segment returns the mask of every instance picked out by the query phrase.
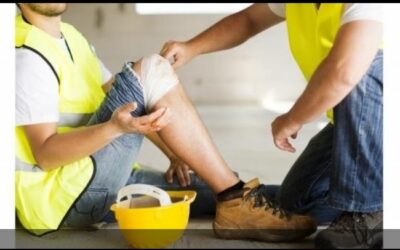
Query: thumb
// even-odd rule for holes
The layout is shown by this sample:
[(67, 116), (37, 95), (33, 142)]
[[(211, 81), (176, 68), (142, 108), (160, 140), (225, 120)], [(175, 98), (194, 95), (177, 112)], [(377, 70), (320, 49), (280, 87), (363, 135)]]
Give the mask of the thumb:
[(163, 55), (166, 59), (170, 61), (171, 64), (174, 63), (175, 59), (176, 51), (173, 49), (168, 48), (163, 54)]
[(136, 110), (137, 106), (137, 103), (135, 102), (131, 102), (133, 103), (128, 103), (122, 106), (121, 107), (120, 111), (126, 113), (130, 112), (129, 113)]

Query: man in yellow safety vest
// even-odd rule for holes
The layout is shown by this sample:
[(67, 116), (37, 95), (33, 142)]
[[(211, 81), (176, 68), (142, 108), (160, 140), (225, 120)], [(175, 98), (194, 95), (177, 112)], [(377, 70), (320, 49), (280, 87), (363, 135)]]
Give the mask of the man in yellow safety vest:
[[(218, 236), (229, 238), (245, 237), (268, 241), (300, 240), (316, 231), (316, 224), (310, 216), (305, 215), (289, 214), (274, 203), (265, 192), (265, 187), (255, 179), (246, 183), (240, 180), (228, 166), (219, 153), (191, 103), (188, 99), (170, 63), (164, 58), (158, 55), (147, 56), (135, 62), (126, 62), (119, 73), (112, 76), (96, 55), (92, 47), (82, 34), (72, 26), (61, 21), (61, 16), (67, 6), (62, 3), (19, 3), (21, 14), (15, 18), (16, 72), (16, 193), (16, 211), (21, 225), (38, 236), (58, 229), (62, 226), (75, 227), (85, 227), (104, 220), (107, 216), (119, 190), (126, 185), (134, 183), (147, 183), (166, 189), (183, 188), (172, 178), (175, 174), (184, 188), (198, 190), (199, 211), (209, 210), (214, 205), (215, 220), (213, 225)], [(172, 163), (165, 178), (161, 172), (132, 168), (145, 134), (170, 158)], [(187, 173), (189, 166), (201, 179)]]
[(283, 4), (272, 3), (268, 4), (255, 4), (222, 20), (197, 36), (185, 42), (168, 41), (161, 50), (161, 54), (172, 62), (176, 69), (198, 55), (235, 47), (255, 35), (279, 23), (286, 21), (291, 52), (308, 83), (307, 87), (288, 112), (276, 118), (271, 124), (274, 143), (279, 149), (290, 152), (295, 152), (293, 145), (289, 142), (290, 138), (295, 139), (303, 125), (313, 121), (326, 111), (331, 122), (313, 138), (294, 164), (280, 187), (274, 192), (271, 187), (267, 188), (283, 208), (293, 212), (311, 214), (320, 224), (331, 223), (330, 227), (319, 234), (316, 239), (316, 247), (339, 248), (375, 247), (382, 244), (382, 212), (383, 208), (382, 195), (382, 93), (383, 88), (382, 65), (383, 59), (381, 9), (380, 4), (355, 4), (331, 3)]

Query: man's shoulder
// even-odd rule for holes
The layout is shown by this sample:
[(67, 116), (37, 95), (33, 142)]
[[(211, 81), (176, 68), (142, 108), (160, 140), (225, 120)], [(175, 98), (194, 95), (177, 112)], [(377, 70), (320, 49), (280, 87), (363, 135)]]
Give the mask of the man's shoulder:
[(35, 77), (39, 77), (42, 79), (46, 78), (49, 79), (53, 79), (53, 78), (57, 81), (51, 68), (47, 62), (37, 53), (27, 48), (22, 47), (16, 49), (15, 56), (16, 70), (17, 76), (29, 75), (29, 78), (33, 80)]
[(30, 49), (26, 47), (20, 47), (15, 49), (15, 59), (17, 64), (26, 64), (31, 66), (34, 67), (37, 65), (31, 63), (38, 63), (39, 65), (43, 63), (45, 63), (37, 52), (36, 54), (35, 51)]

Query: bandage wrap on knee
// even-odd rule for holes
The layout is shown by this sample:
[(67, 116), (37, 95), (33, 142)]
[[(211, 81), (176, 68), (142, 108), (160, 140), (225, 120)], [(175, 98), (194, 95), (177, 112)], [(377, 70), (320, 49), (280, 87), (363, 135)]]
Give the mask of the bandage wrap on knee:
[(141, 64), (141, 73), (140, 82), (143, 88), (146, 110), (150, 110), (163, 96), (177, 84), (179, 80), (174, 70), (168, 60), (156, 54), (151, 55), (143, 58)]

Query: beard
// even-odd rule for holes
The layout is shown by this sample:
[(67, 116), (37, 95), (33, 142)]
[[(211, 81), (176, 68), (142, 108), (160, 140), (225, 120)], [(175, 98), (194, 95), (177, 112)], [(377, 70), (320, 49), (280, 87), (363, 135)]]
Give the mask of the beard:
[(41, 15), (49, 17), (54, 17), (59, 16), (65, 12), (67, 8), (67, 6), (66, 4), (58, 3), (45, 4), (39, 3), (27, 3), (28, 8), (32, 10), (34, 12)]

